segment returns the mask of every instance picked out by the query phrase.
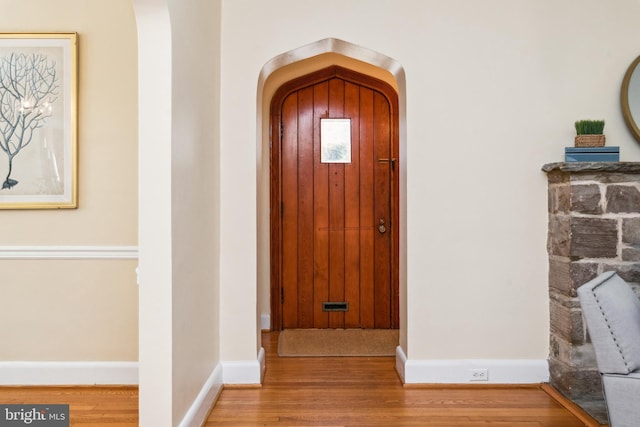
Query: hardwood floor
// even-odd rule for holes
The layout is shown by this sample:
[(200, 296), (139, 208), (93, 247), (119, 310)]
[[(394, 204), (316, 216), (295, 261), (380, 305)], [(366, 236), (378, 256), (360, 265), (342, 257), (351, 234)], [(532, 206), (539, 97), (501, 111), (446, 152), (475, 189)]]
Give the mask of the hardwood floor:
[(477, 426), (532, 427), (575, 427), (588, 425), (538, 386), (510, 387), (463, 387), (455, 386), (403, 387), (395, 371), (395, 359), (391, 357), (356, 358), (279, 358), (276, 353), (277, 333), (263, 333), (263, 343), (267, 359), (267, 368), (263, 386), (255, 389), (225, 387), (204, 426), (404, 426), (473, 427)]
[(138, 425), (138, 388), (121, 386), (117, 387), (107, 387), (97, 386), (77, 387), (65, 386), (63, 387), (0, 387), (0, 403), (5, 404), (69, 404), (70, 425), (76, 427), (102, 426), (123, 427), (133, 427)]
[[(543, 386), (506, 387), (413, 386), (403, 387), (395, 371), (394, 357), (298, 358), (279, 358), (276, 353), (277, 333), (264, 333), (263, 340), (267, 361), (267, 369), (263, 386), (251, 388), (226, 386), (209, 416), (205, 426), (333, 426), (373, 426), (474, 427), (478, 426), (527, 427), (574, 427), (599, 425), (578, 409), (568, 410), (559, 403), (552, 390), (546, 393)], [(70, 404), (71, 427), (99, 426), (130, 427), (138, 426), (138, 391), (136, 387), (0, 387), (0, 403)]]

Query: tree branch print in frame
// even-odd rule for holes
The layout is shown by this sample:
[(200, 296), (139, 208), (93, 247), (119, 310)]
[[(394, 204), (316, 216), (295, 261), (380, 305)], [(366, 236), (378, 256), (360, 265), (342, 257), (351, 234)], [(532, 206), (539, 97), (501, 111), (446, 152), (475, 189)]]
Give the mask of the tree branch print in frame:
[(77, 33), (0, 33), (0, 209), (40, 209), (77, 208)]

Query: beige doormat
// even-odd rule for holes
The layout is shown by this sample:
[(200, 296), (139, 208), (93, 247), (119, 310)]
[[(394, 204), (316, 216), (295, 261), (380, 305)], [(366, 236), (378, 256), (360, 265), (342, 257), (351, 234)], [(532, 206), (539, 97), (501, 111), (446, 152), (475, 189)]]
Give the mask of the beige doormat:
[(278, 355), (285, 357), (340, 356), (394, 356), (399, 341), (399, 334), (397, 329), (287, 329), (280, 333), (278, 343)]

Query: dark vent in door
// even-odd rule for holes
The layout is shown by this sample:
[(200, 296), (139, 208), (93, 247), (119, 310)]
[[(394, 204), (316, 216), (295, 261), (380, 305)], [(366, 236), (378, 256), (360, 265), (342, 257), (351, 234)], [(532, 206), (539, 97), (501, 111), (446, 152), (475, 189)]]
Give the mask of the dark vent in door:
[(323, 302), (323, 311), (328, 312), (345, 312), (349, 311), (349, 306), (348, 302)]

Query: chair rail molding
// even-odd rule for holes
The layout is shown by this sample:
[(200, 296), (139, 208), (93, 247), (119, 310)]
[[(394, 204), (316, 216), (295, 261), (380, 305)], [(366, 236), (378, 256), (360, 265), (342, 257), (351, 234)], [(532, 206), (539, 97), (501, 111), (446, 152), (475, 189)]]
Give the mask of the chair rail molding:
[(68, 246), (46, 245), (38, 246), (0, 246), (0, 259), (8, 260), (29, 259), (81, 259), (104, 260), (130, 259), (134, 260), (138, 259), (138, 246)]

